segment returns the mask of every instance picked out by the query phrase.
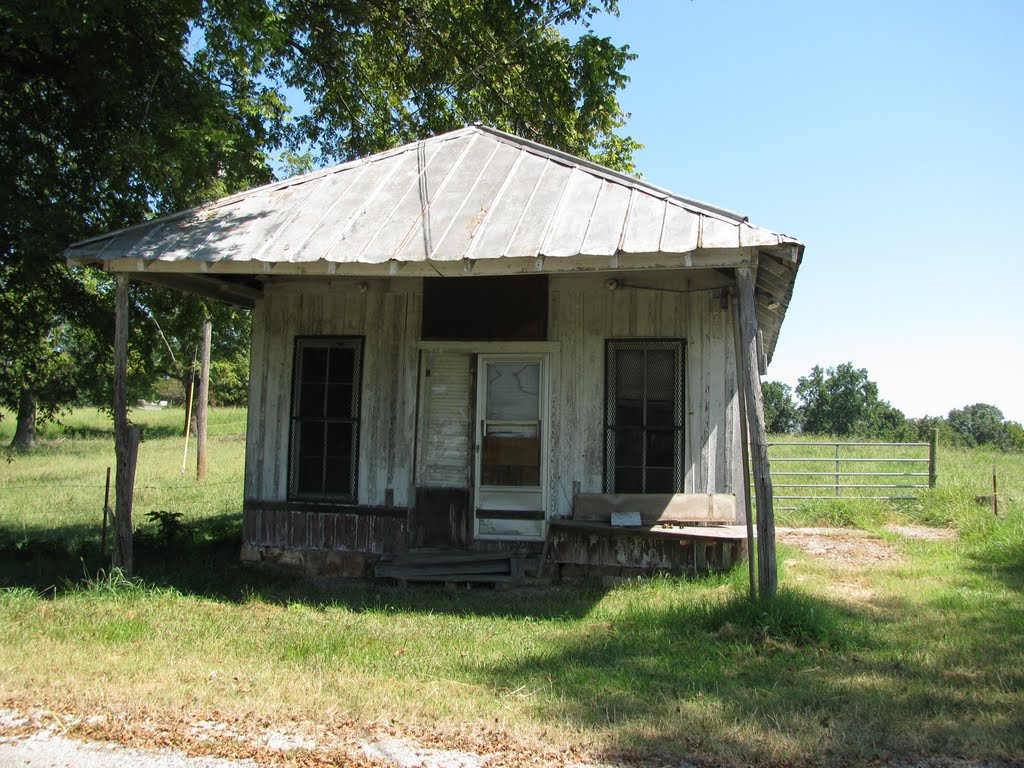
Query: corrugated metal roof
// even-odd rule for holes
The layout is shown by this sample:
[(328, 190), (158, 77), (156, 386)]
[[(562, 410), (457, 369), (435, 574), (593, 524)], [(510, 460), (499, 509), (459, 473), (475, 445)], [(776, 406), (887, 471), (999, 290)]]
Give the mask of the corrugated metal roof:
[(265, 274), (451, 274), (483, 271), (473, 266), (487, 260), (490, 270), (514, 272), (636, 268), (636, 258), (647, 258), (647, 266), (702, 267), (690, 254), (719, 254), (751, 248), (759, 254), (757, 285), (758, 312), (767, 358), (771, 357), (804, 248), (796, 239), (750, 224), (743, 215), (692, 200), (596, 164), (486, 126), (474, 125), (371, 156), (239, 193), (199, 207), (76, 243), (64, 252), (71, 264), (98, 264), (111, 271), (131, 270), (140, 279), (245, 305), (259, 297)]
[(72, 262), (110, 262), (123, 258), (165, 262), (220, 262), (374, 264), (389, 262), (455, 261), (503, 258), (564, 258), (582, 255), (685, 253), (701, 248), (762, 247), (797, 243), (792, 238), (749, 224), (743, 216), (673, 194), (641, 181), (488, 127), (475, 125), (358, 160), (237, 194), (194, 209), (77, 243), (65, 252)]

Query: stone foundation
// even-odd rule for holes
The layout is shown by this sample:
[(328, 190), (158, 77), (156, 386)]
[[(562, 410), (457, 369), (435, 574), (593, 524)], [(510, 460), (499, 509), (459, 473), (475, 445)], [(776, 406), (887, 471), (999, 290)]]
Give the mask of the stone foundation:
[(381, 556), (372, 554), (335, 551), (286, 549), (276, 547), (264, 547), (244, 543), (241, 550), (241, 561), (244, 566), (300, 575), (310, 579), (321, 578), (339, 578), (368, 579), (374, 577), (374, 567)]

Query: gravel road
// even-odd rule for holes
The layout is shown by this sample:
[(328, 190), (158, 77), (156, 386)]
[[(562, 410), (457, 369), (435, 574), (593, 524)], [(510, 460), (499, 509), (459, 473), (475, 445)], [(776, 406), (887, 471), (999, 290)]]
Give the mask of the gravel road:
[(25, 739), (0, 738), (0, 768), (257, 768), (257, 764), (250, 760), (238, 761), (206, 757), (189, 757), (172, 749), (146, 750), (134, 749), (106, 743), (73, 741), (50, 733), (45, 730)]

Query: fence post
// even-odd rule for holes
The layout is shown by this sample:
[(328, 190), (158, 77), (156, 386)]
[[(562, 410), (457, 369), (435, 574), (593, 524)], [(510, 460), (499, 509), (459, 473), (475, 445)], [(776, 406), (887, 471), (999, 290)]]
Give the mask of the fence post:
[(113, 410), (116, 463), (114, 528), (115, 545), (112, 566), (121, 568), (128, 577), (132, 577), (133, 561), (132, 512), (136, 461), (139, 438), (139, 429), (129, 427), (127, 412), (127, 379), (129, 310), (128, 277), (125, 272), (117, 272), (116, 279), (114, 365)]
[(928, 480), (929, 488), (935, 488), (937, 484), (937, 456), (938, 432), (938, 428), (933, 428), (930, 435), (929, 456), (929, 478)]
[(840, 456), (840, 443), (835, 443), (835, 494), (838, 498), (841, 494), (841, 479)]
[(101, 538), (100, 558), (102, 562), (105, 557), (108, 521), (111, 514), (110, 504), (111, 472), (111, 467), (108, 466), (106, 470), (106, 479)]
[(198, 401), (196, 405), (197, 423), (197, 481), (202, 481), (206, 479), (207, 469), (207, 443), (208, 421), (209, 387), (212, 323), (208, 316), (203, 322), (203, 336)]

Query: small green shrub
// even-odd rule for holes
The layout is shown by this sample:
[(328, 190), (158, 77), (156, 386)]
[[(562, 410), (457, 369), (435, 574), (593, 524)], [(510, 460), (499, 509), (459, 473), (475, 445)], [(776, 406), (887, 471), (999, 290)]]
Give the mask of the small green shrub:
[(155, 510), (146, 514), (146, 518), (155, 526), (154, 532), (142, 532), (136, 534), (136, 541), (142, 546), (152, 545), (165, 549), (183, 546), (192, 542), (194, 538), (192, 528), (184, 522), (184, 517), (183, 513), (164, 510)]

